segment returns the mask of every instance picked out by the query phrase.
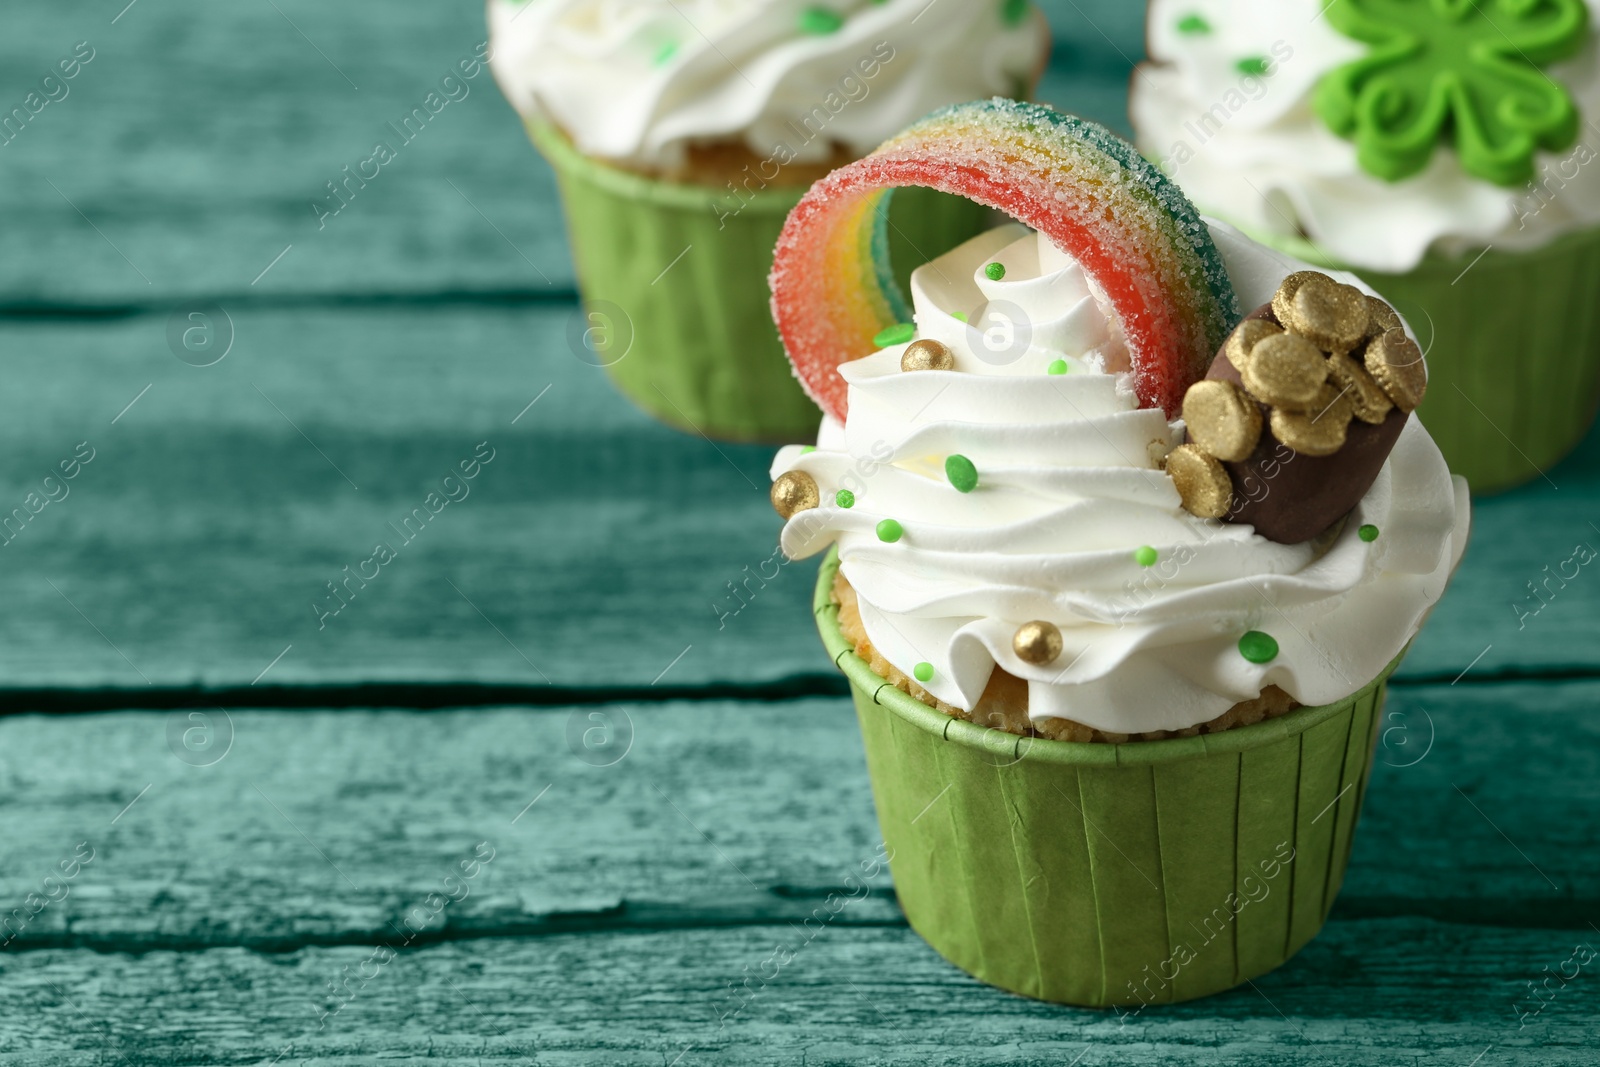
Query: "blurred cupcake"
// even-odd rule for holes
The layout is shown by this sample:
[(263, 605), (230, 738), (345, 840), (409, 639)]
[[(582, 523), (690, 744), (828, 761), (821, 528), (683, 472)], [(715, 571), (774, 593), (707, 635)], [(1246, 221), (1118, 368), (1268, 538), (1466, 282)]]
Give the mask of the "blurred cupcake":
[(1132, 79), (1131, 114), (1138, 146), (1205, 209), (1311, 264), (1355, 270), (1412, 320), (1429, 352), (1433, 383), (1421, 415), (1451, 465), (1479, 491), (1503, 488), (1538, 476), (1579, 442), (1593, 420), (1600, 383), (1600, 174), (1600, 59), (1592, 0), (1447, 4), (1404, 0), (1151, 0), (1148, 18), (1149, 61)]
[[(527, 0), (490, 0), (488, 8), (495, 76), (559, 178), (578, 277), (590, 324), (584, 343), (625, 394), (657, 418), (684, 429), (733, 440), (793, 440), (814, 431), (818, 414), (792, 377), (768, 314), (765, 279), (783, 219), (810, 183), (936, 107), (995, 94), (1028, 94), (1042, 71), (1049, 44), (1044, 18), (1025, 0), (950, 0), (926, 19), (927, 0)], [(986, 214), (963, 201), (918, 192), (895, 204), (882, 235), (904, 266), (901, 274), (984, 228)]]
[[(897, 891), (910, 923), (943, 955), (983, 980), (1027, 995), (1085, 1005), (1143, 1005), (1216, 993), (1281, 964), (1319, 930), (1341, 882), (1389, 676), (1459, 563), (1468, 533), (1468, 495), (1412, 412), (1428, 388), (1418, 346), (1394, 311), (1347, 274), (1324, 275), (1199, 215), (1157, 169), (1104, 129), (1038, 107), (993, 102), (941, 112), (819, 183), (789, 217), (772, 276), (780, 329), (799, 373), (828, 412), (815, 448), (785, 447), (774, 460), (772, 496), (790, 558), (827, 553), (814, 604), (825, 647), (851, 681)], [(1006, 209), (1018, 222), (976, 237), (912, 275), (913, 321), (890, 325), (861, 232), (871, 196), (910, 180)]]

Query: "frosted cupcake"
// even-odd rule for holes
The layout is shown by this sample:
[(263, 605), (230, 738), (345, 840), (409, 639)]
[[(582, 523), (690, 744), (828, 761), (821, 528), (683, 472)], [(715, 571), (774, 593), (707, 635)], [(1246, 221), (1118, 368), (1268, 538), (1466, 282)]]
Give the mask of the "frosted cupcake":
[(1300, 259), (1359, 272), (1414, 322), (1430, 352), (1433, 387), (1421, 414), (1450, 462), (1478, 491), (1500, 488), (1536, 477), (1578, 443), (1592, 421), (1600, 388), (1600, 309), (1591, 296), (1600, 286), (1600, 178), (1592, 165), (1600, 148), (1600, 63), (1593, 0), (1448, 4), (1403, 0), (1152, 0), (1149, 9), (1149, 55), (1131, 83), (1131, 113), (1139, 148), (1178, 182), (1198, 205)]
[[(1468, 533), (1468, 496), (1413, 413), (1428, 387), (1419, 349), (1400, 317), (1351, 275), (1323, 274), (1198, 215), (1153, 166), (1103, 129), (1036, 107), (994, 101), (938, 114), (818, 184), (789, 218), (772, 279), (777, 320), (800, 375), (828, 413), (815, 448), (784, 448), (772, 467), (784, 552), (796, 558), (827, 552), (815, 605), (825, 645), (852, 682), (897, 890), (911, 924), (945, 956), (985, 981), (1033, 996), (1088, 1005), (1139, 1005), (1214, 993), (1278, 965), (1320, 929), (1342, 875), (1368, 769), (1385, 682), (1458, 564)], [(1020, 223), (980, 235), (912, 275), (913, 314), (899, 324), (859, 234), (876, 194), (915, 181), (1004, 210)], [(1265, 865), (1295, 872), (1246, 908)], [(1217, 909), (1222, 929), (1192, 945)]]
[[(592, 329), (583, 335), (620, 389), (644, 409), (676, 427), (727, 439), (792, 440), (813, 430), (818, 414), (791, 376), (767, 313), (764, 280), (783, 219), (812, 181), (937, 107), (992, 94), (1029, 94), (1048, 54), (1048, 32), (1041, 15), (1024, 0), (946, 0), (934, 17), (920, 18), (927, 0), (677, 0), (489, 0), (493, 72), (560, 180), (579, 281)], [(983, 212), (962, 201), (916, 193), (897, 205), (882, 235), (907, 268), (955, 245), (987, 224)]]

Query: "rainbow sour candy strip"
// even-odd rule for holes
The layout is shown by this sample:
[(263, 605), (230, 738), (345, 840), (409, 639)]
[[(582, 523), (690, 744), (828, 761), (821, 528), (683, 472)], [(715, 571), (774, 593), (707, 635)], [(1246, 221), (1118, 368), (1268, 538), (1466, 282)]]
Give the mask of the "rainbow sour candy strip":
[(774, 317), (792, 363), (808, 392), (831, 416), (844, 420), (848, 390), (836, 367), (875, 351), (874, 335), (895, 321), (903, 303), (891, 279), (877, 229), (883, 198), (897, 186), (924, 185), (995, 208), (1043, 234), (1077, 261), (1115, 310), (1130, 352), (1136, 392), (1142, 405), (1177, 415), (1187, 386), (1203, 377), (1215, 352), (1241, 315), (1221, 258), (1196, 210), (1175, 186), (1129, 144), (1098, 125), (1036, 105), (997, 99), (952, 106), (918, 122), (865, 157), (818, 181), (787, 218), (770, 278)]

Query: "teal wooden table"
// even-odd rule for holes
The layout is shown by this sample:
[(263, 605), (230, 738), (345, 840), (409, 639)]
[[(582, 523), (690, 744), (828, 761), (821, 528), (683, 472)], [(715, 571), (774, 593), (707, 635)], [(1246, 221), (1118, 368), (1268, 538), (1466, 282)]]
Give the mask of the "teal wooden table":
[[(5, 211), (0, 237), (0, 513), (14, 513), (0, 552), (0, 1064), (269, 1064), (455, 1061), (557, 1064), (1597, 1064), (1600, 968), (1600, 578), (1586, 571), (1539, 600), (1529, 592), (1583, 544), (1600, 544), (1600, 438), (1526, 489), (1479, 503), (1467, 562), (1396, 681), (1347, 883), (1324, 933), (1283, 969), (1227, 995), (1129, 1018), (1038, 1004), (986, 988), (945, 964), (904, 925), (885, 877), (832, 913), (827, 902), (879, 841), (852, 711), (809, 626), (810, 564), (789, 566), (739, 600), (729, 590), (773, 559), (777, 523), (764, 498), (769, 450), (713, 445), (638, 416), (566, 344), (575, 300), (551, 179), (485, 75), (333, 216), (311, 206), (484, 37), (477, 4), (73, 2), (6, 11), (0, 45), (0, 106), (21, 103), (63, 56), (93, 52), (73, 80), (0, 149)], [(1138, 5), (1059, 0), (1046, 99), (1124, 128), (1125, 81), (1142, 45)], [(365, 586), (329, 592), (433, 492), (451, 497)], [(208, 315), (217, 359), (175, 356), (171, 336)], [(452, 490), (443, 480), (465, 460), (478, 472)]]

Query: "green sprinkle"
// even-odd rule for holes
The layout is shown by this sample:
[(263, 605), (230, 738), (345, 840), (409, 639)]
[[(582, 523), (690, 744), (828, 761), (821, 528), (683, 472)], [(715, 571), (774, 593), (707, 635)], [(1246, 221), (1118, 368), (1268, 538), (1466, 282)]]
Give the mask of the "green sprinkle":
[(840, 489), (836, 494), (835, 498), (837, 506), (847, 509), (853, 507), (856, 499), (852, 491)]
[(1159, 558), (1159, 552), (1151, 546), (1145, 545), (1135, 550), (1133, 559), (1142, 567), (1149, 567), (1155, 564)]
[(919, 662), (914, 668), (913, 673), (916, 679), (920, 682), (925, 683), (931, 680), (934, 674), (934, 669), (930, 663), (924, 662)]
[(985, 274), (990, 280), (997, 281), (1002, 280), (1006, 273), (1006, 269), (1004, 265), (998, 262), (991, 262), (985, 266)]
[(1237, 70), (1247, 75), (1264, 76), (1269, 74), (1270, 70), (1269, 62), (1266, 58), (1257, 56), (1243, 58), (1237, 61), (1235, 65)]
[(669, 41), (662, 45), (656, 52), (653, 58), (654, 65), (659, 66), (664, 65), (672, 59), (678, 50), (680, 42), (676, 41)]
[(813, 5), (801, 11), (798, 24), (801, 31), (808, 34), (821, 36), (831, 34), (839, 30), (844, 22), (844, 17), (829, 8), (818, 5)]
[(978, 474), (973, 463), (965, 455), (951, 454), (945, 461), (945, 472), (952, 486), (961, 493), (970, 493), (978, 485)]
[(951, 316), (956, 320), (963, 323), (968, 323), (968, 317), (967, 313), (957, 312)]
[(1050, 375), (1064, 375), (1068, 373), (1069, 369), (1067, 362), (1063, 359), (1056, 359), (1049, 364), (1046, 372)]
[(1359, 538), (1364, 542), (1370, 543), (1374, 541), (1378, 538), (1380, 532), (1377, 526), (1370, 524), (1364, 524), (1359, 528), (1358, 533)]
[(816, 451), (816, 446), (812, 445), (806, 445), (801, 448), (802, 454), (807, 454)]
[(1241, 655), (1250, 662), (1257, 664), (1264, 664), (1270, 662), (1278, 656), (1279, 646), (1276, 640), (1267, 633), (1252, 630), (1247, 632), (1239, 639), (1238, 648)]
[(898, 323), (880, 331), (874, 338), (874, 345), (879, 348), (909, 342), (915, 334), (915, 325), (910, 323)]
[(1029, 8), (1028, 0), (1002, 0), (1000, 7), (1002, 21), (1009, 26), (1018, 25), (1027, 15)]
[(1199, 14), (1192, 13), (1179, 20), (1176, 26), (1179, 33), (1187, 35), (1201, 35), (1210, 33), (1212, 28), (1208, 21)]
[(881, 542), (892, 543), (897, 542), (903, 536), (903, 527), (899, 522), (893, 519), (884, 519), (877, 524), (876, 533)]

